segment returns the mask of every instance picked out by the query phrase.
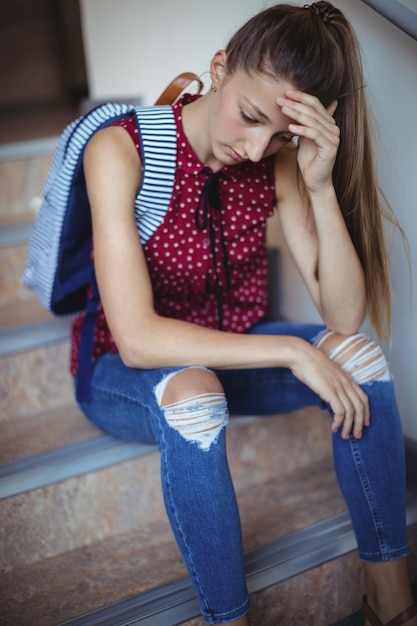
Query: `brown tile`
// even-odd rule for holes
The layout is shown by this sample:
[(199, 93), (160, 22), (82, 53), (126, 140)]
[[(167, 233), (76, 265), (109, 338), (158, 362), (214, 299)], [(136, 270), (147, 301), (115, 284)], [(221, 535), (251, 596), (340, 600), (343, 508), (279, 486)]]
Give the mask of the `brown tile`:
[(18, 222), (20, 216), (31, 217), (32, 220), (36, 214), (32, 204), (34, 199), (40, 198), (48, 173), (52, 156), (43, 156), (34, 158), (0, 162), (0, 189), (2, 190), (0, 204), (0, 222), (3, 226), (15, 218)]
[[(254, 594), (251, 599), (251, 617), (257, 626), (326, 626), (353, 614), (359, 611), (362, 596), (365, 592), (365, 587), (362, 566), (355, 551), (342, 557), (294, 577)], [(410, 561), (415, 563), (417, 559), (417, 524), (409, 529), (409, 536), (412, 553)], [(184, 622), (184, 626), (204, 626), (204, 620), (200, 617)]]
[(69, 372), (69, 342), (61, 342), (26, 352), (19, 353), (4, 357), (0, 361), (0, 423), (13, 419), (18, 416), (69, 405), (73, 402), (74, 395), (72, 379)]
[(67, 445), (99, 436), (101, 432), (90, 423), (81, 412), (76, 404), (15, 417), (7, 422), (1, 424), (1, 434), (0, 463), (7, 463), (55, 449)]
[(111, 604), (165, 583), (184, 577), (186, 573), (180, 554), (173, 541), (171, 531), (166, 522), (154, 522), (151, 527), (144, 527), (131, 533), (112, 538), (94, 545), (76, 550), (61, 557), (50, 558), (42, 562), (4, 576), (0, 586), (0, 625), (14, 626), (26, 624), (32, 626), (52, 626)]
[(260, 483), (237, 489), (238, 502), (241, 513), (245, 551), (249, 551), (266, 544), (271, 543), (289, 534), (344, 511), (346, 507), (340, 491), (330, 459), (325, 459), (312, 465), (303, 467), (288, 474), (270, 478)]
[(125, 533), (165, 518), (165, 511), (162, 502), (159, 473), (159, 457), (155, 453), (144, 457), (116, 465), (72, 479), (9, 498), (0, 502), (0, 531), (4, 546), (0, 555), (1, 571), (6, 572), (103, 540), (117, 534)]
[(6, 248), (0, 248), (0, 265), (2, 268), (2, 272), (0, 276), (0, 329), (11, 328), (44, 320), (51, 319), (52, 315), (41, 305), (32, 291), (22, 284), (21, 279), (24, 273), (27, 255), (27, 245), (18, 245)]
[[(37, 527), (36, 519), (29, 514), (39, 506), (39, 499), (32, 495), (26, 503), (21, 497), (19, 505), (10, 510), (16, 536), (25, 536), (26, 540), (21, 545), (22, 552), (27, 552), (27, 545), (36, 543), (46, 559), (23, 568), (23, 555), (15, 554), (16, 561), (20, 561), (21, 566), (3, 576), (3, 599), (0, 603), (0, 613), (24, 620), (29, 615), (33, 615), (33, 625), (47, 626), (89, 611), (97, 609), (129, 596), (184, 576), (185, 569), (161, 505), (152, 522), (143, 514), (161, 498), (155, 487), (155, 477), (116, 471), (111, 478), (108, 472), (98, 472), (99, 477), (94, 481), (94, 504), (84, 498), (84, 481), (68, 482), (61, 499), (56, 497), (53, 503), (43, 498), (45, 509), (43, 518), (46, 522), (43, 528)], [(295, 476), (292, 483), (277, 489), (275, 483), (260, 485), (239, 496), (246, 550), (251, 550), (318, 518), (335, 511), (335, 486), (329, 479), (323, 479), (318, 491), (313, 495), (317, 481), (308, 481), (308, 473), (305, 469), (298, 477), (303, 488), (297, 497), (293, 495)], [(131, 530), (102, 540), (88, 546), (81, 546), (61, 555), (51, 556), (59, 533), (54, 534), (53, 522), (55, 517), (65, 528), (66, 539), (61, 535), (60, 550), (66, 540), (68, 550), (72, 539), (74, 544), (90, 531), (113, 532), (112, 520), (120, 511), (130, 518)], [(142, 503), (135, 502), (131, 492), (124, 498), (114, 492), (117, 486), (131, 484), (132, 478), (141, 485), (138, 491)], [(151, 458), (154, 475), (158, 470), (158, 457), (155, 453)], [(2, 522), (1, 526), (8, 535), (11, 529)], [(87, 520), (80, 519), (87, 509), (90, 513)], [(95, 509), (99, 500), (101, 511)], [(260, 495), (254, 499), (256, 490)], [(142, 492), (147, 488), (148, 496)], [(24, 528), (18, 525), (23, 521)]]
[[(4, 500), (0, 504), (0, 528), (4, 538), (13, 538), (5, 543), (5, 549), (0, 557), (3, 571), (7, 572), (101, 540), (113, 535), (131, 531), (156, 521), (165, 520), (166, 516), (161, 494), (159, 453), (153, 452), (147, 456), (104, 469), (99, 471)], [(237, 489), (238, 498), (242, 521), (245, 549), (250, 550), (277, 539), (303, 526), (312, 524), (343, 509), (344, 505), (335, 479), (329, 467), (329, 461), (324, 461), (314, 474), (310, 468), (304, 468), (288, 476), (281, 476), (264, 483)]]
[[(231, 419), (231, 427), (227, 433), (228, 449), (234, 453), (229, 455), (229, 461), (233, 477), (236, 484), (240, 481), (245, 484), (262, 482), (266, 477), (275, 476), (284, 473), (290, 473), (294, 470), (303, 466), (308, 465), (331, 455), (331, 435), (328, 414), (314, 407), (281, 415), (253, 419), (244, 423), (244, 429), (233, 428), (234, 418)], [(238, 417), (235, 422), (240, 424)]]
[(358, 611), (364, 590), (362, 569), (355, 551), (343, 557), (313, 569), (253, 595), (252, 599), (251, 616), (258, 626), (326, 626), (339, 619)]

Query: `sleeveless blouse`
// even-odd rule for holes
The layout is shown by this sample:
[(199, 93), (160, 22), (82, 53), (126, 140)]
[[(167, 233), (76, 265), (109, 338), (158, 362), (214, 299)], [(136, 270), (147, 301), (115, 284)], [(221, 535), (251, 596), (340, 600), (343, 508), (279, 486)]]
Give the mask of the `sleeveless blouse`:
[[(155, 311), (162, 316), (183, 320), (211, 328), (221, 328), (228, 332), (244, 333), (265, 315), (267, 303), (267, 271), (266, 220), (273, 214), (275, 203), (274, 158), (270, 157), (256, 163), (247, 162), (225, 167), (215, 174), (197, 158), (187, 139), (182, 126), (182, 107), (197, 97), (186, 94), (173, 107), (177, 133), (177, 162), (172, 196), (163, 221), (143, 245), (154, 294)], [(100, 305), (94, 340), (93, 359), (108, 352), (117, 353), (117, 347), (109, 330), (103, 309)], [(71, 374), (76, 375), (83, 314), (73, 322), (71, 352)], [(140, 141), (135, 119), (132, 115), (116, 122), (129, 133), (142, 159)], [(212, 182), (219, 197), (219, 208), (213, 198)]]

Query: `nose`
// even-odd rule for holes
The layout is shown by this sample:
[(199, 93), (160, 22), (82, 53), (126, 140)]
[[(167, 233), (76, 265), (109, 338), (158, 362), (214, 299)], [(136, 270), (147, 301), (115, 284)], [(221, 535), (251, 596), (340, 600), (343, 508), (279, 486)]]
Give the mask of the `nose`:
[(252, 136), (248, 140), (245, 146), (245, 150), (248, 157), (250, 161), (255, 162), (259, 162), (264, 156), (270, 142), (270, 137), (269, 133), (257, 133)]

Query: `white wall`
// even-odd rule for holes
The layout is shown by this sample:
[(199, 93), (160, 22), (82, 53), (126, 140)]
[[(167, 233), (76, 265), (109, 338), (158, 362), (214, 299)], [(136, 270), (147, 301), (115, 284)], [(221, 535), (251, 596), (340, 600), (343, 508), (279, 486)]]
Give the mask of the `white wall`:
[[(394, 375), (405, 435), (417, 440), (417, 234), (417, 123), (417, 43), (404, 33), (359, 0), (334, 0), (334, 4), (344, 11), (354, 26), (361, 42), (369, 99), (377, 122), (378, 164), (383, 189), (408, 237), (412, 264), (411, 281), (402, 245), (398, 237), (394, 235), (391, 251), (394, 308), (393, 343), (389, 358)], [(172, 77), (185, 70), (202, 74), (208, 70), (210, 58), (217, 49), (223, 47), (236, 27), (257, 11), (274, 3), (270, 0), (212, 0), (208, 3), (194, 0), (152, 0), (81, 0), (90, 93), (91, 97), (99, 99), (141, 94), (144, 104), (152, 103)], [(283, 249), (283, 313), (289, 318), (302, 321), (317, 321), (318, 317), (287, 255)], [(270, 230), (270, 241), (280, 242), (280, 234), (275, 223)], [(207, 86), (210, 79), (202, 75)]]
[[(81, 4), (90, 92), (90, 97), (99, 99), (142, 94), (145, 105), (153, 103), (163, 89), (175, 75), (184, 71), (194, 71), (198, 76), (208, 70), (211, 57), (217, 49), (222, 48), (239, 25), (265, 5), (261, 0), (178, 0), (174, 3), (170, 0), (81, 0)], [(210, 80), (207, 75), (202, 77), (208, 86)]]

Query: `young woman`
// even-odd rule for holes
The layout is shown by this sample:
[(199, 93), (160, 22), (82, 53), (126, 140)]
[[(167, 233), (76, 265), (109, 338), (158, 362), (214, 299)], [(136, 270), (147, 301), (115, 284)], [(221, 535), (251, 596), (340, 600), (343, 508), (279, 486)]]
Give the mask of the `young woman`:
[[(326, 1), (303, 7), (278, 5), (261, 12), (239, 30), (225, 49), (214, 54), (210, 68), (212, 87), (203, 97), (185, 96), (173, 107), (177, 132), (177, 162), (173, 192), (162, 219), (140, 237), (133, 207), (143, 179), (143, 154), (134, 119), (127, 118), (94, 136), (87, 145), (84, 164), (93, 220), (95, 264), (102, 304), (96, 335), (91, 401), (81, 404), (86, 416), (102, 429), (120, 437), (160, 444), (164, 499), (169, 518), (207, 623), (249, 625), (249, 600), (245, 582), (239, 515), (225, 453), (225, 429), (229, 413), (274, 414), (309, 405), (327, 405), (331, 416), (337, 476), (351, 515), (366, 576), (367, 598), (362, 602), (369, 624), (384, 624), (407, 609), (398, 623), (417, 624), (406, 564), (405, 487), (402, 433), (391, 379), (382, 350), (359, 331), (367, 312), (379, 333), (390, 316), (388, 266), (382, 228), (382, 212), (373, 167), (361, 66), (356, 39), (343, 14)], [(289, 249), (323, 320), (323, 326), (263, 322), (266, 304), (266, 220), (277, 209)], [(76, 374), (81, 319), (74, 324), (72, 371)]]

